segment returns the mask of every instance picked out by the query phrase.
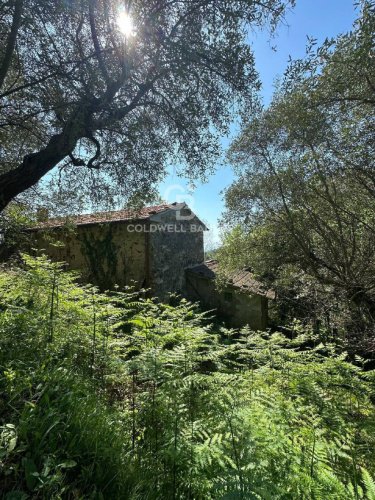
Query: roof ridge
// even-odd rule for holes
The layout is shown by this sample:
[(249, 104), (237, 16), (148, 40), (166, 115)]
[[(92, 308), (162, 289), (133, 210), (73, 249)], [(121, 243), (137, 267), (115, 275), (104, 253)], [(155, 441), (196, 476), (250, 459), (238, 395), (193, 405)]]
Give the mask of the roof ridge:
[[(275, 293), (272, 289), (268, 289), (263, 283), (257, 280), (252, 272), (245, 269), (239, 269), (230, 273), (227, 277), (227, 282), (235, 288), (245, 292), (257, 294), (271, 299), (275, 299)], [(212, 259), (188, 268), (187, 271), (198, 275), (204, 278), (214, 280), (216, 279), (216, 274), (218, 261)]]
[(116, 210), (108, 210), (90, 213), (72, 214), (48, 218), (46, 220), (40, 221), (33, 227), (37, 228), (58, 227), (64, 225), (65, 222), (71, 222), (80, 225), (105, 222), (127, 220), (147, 219), (151, 216), (168, 210), (172, 208), (173, 204), (163, 203), (164, 204), (152, 205), (138, 208), (124, 208)]

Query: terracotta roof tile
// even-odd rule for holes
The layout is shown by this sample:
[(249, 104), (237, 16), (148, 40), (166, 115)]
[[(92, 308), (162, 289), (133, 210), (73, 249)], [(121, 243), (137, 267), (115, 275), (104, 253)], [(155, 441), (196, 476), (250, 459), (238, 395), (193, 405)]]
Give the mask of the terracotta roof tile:
[[(252, 273), (248, 270), (244, 269), (245, 270), (240, 270), (229, 275), (228, 280), (231, 285), (232, 286), (241, 290), (241, 291), (264, 296), (270, 299), (275, 299), (275, 292), (264, 287), (264, 285), (255, 279)], [(209, 260), (205, 262), (187, 269), (187, 271), (201, 276), (207, 279), (215, 279), (219, 268), (219, 263), (215, 260)]]
[(163, 204), (141, 208), (139, 211), (126, 209), (115, 211), (108, 211), (64, 217), (53, 218), (42, 222), (38, 222), (32, 229), (39, 229), (61, 227), (68, 223), (76, 225), (81, 225), (119, 221), (142, 220), (147, 220), (153, 215), (169, 210), (173, 206), (169, 204)]

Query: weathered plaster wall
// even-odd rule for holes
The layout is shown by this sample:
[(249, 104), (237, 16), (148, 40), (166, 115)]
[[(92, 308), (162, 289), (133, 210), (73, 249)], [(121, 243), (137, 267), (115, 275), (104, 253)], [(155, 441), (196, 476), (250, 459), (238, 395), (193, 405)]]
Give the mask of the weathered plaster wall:
[(188, 297), (192, 300), (198, 300), (204, 309), (215, 309), (219, 315), (233, 327), (240, 327), (248, 324), (253, 330), (264, 330), (267, 326), (267, 310), (268, 302), (266, 298), (259, 295), (250, 295), (229, 287), (222, 291), (216, 290), (214, 281), (197, 275), (192, 273), (187, 272), (186, 277)]
[[(45, 253), (55, 260), (67, 262), (69, 269), (79, 270), (83, 281), (92, 283), (103, 289), (110, 289), (117, 285), (121, 286), (130, 285), (134, 280), (141, 287), (146, 285), (147, 260), (146, 255), (146, 237), (144, 233), (131, 232), (127, 230), (127, 223), (121, 222), (77, 226), (74, 230), (58, 229), (34, 233), (34, 246), (39, 249), (45, 249)], [(60, 240), (62, 245), (57, 247), (53, 240)]]
[[(179, 215), (186, 216), (190, 214), (181, 214), (172, 209), (168, 211), (153, 215), (150, 220), (114, 222), (99, 224), (80, 225), (69, 231), (68, 228), (34, 232), (34, 248), (43, 249), (54, 260), (67, 262), (70, 269), (79, 270), (83, 281), (93, 283), (103, 289), (112, 289), (116, 284), (122, 287), (136, 281), (139, 287), (150, 288), (152, 295), (164, 301), (170, 292), (186, 294), (185, 269), (190, 266), (202, 263), (204, 259), (203, 230), (202, 223), (195, 217), (189, 220), (179, 220)], [(52, 240), (60, 240), (62, 244), (57, 246)]]
[(165, 224), (172, 224), (173, 230), (166, 229), (162, 231), (158, 231), (149, 233), (150, 263), (150, 284), (154, 294), (162, 300), (166, 299), (169, 292), (173, 292), (186, 295), (185, 269), (190, 266), (204, 262), (204, 234), (202, 230), (198, 230), (201, 223), (196, 217), (191, 220), (185, 221), (176, 220), (176, 214), (173, 210), (164, 214), (160, 214), (150, 223)]

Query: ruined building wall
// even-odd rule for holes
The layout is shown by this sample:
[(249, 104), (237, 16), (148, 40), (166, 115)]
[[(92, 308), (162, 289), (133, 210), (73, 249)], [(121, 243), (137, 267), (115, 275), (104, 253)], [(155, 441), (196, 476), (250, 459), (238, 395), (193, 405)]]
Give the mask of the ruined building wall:
[(184, 221), (176, 220), (176, 213), (171, 211), (160, 215), (154, 220), (158, 223), (165, 224), (171, 224), (171, 230), (158, 231), (149, 233), (150, 277), (150, 285), (155, 295), (161, 300), (165, 300), (170, 292), (186, 295), (185, 269), (190, 266), (204, 262), (204, 234), (202, 229), (202, 223), (196, 218)]
[(215, 281), (187, 272), (187, 287), (188, 297), (194, 301), (199, 301), (204, 309), (211, 310), (215, 310), (230, 326), (237, 327), (248, 325), (255, 330), (265, 330), (267, 326), (267, 315), (268, 302), (267, 298), (256, 294), (252, 295), (240, 291), (234, 288), (229, 286), (223, 290), (216, 290)]
[[(113, 289), (116, 284), (121, 287), (137, 282), (137, 288), (145, 287), (151, 289), (151, 294), (162, 300), (166, 300), (170, 292), (186, 294), (185, 268), (204, 261), (203, 234), (201, 223), (197, 218), (187, 221), (177, 221), (175, 210), (154, 216), (151, 221), (131, 222), (115, 222), (99, 224), (80, 225), (71, 229), (61, 228), (33, 232), (33, 247), (46, 254), (56, 261), (66, 262), (69, 269), (76, 270), (80, 273), (83, 281), (99, 286), (102, 290)], [(150, 226), (158, 227), (155, 231), (151, 231)]]
[[(147, 277), (146, 238), (144, 233), (131, 232), (127, 231), (127, 223), (121, 222), (113, 222), (111, 223), (85, 225), (77, 226), (74, 230), (62, 229), (55, 229), (47, 231), (38, 231), (33, 234), (33, 246), (46, 254), (56, 261), (63, 261), (68, 264), (68, 268), (79, 271), (82, 277), (82, 281), (91, 283), (98, 286), (103, 290), (108, 289), (113, 289), (116, 284), (122, 287), (130, 284), (134, 281), (138, 283), (138, 288), (146, 285)], [(60, 244), (56, 244), (56, 240), (60, 241)]]

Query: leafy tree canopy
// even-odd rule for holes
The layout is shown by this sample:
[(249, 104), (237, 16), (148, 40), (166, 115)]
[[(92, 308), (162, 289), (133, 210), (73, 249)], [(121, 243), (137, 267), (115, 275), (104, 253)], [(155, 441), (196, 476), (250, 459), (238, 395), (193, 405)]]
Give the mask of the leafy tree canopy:
[[(317, 49), (312, 39), (306, 59), (292, 62), (268, 109), (259, 109), (256, 117), (245, 123), (241, 134), (232, 145), (229, 156), (237, 169), (238, 179), (226, 192), (227, 213), (226, 220), (232, 226), (241, 224), (240, 237), (228, 237), (222, 254), (227, 263), (252, 265), (260, 275), (266, 273), (273, 279), (282, 276), (282, 271), (292, 265), (299, 276), (303, 273), (341, 296), (355, 308), (355, 320), (373, 317), (375, 303), (374, 286), (375, 257), (374, 250), (375, 241), (374, 198), (375, 179), (373, 161), (375, 151), (374, 132), (375, 79), (374, 52), (375, 12), (370, 2), (363, 2), (361, 14), (352, 32), (327, 41)], [(238, 251), (239, 242), (243, 243), (242, 250)]]
[(216, 160), (219, 152), (217, 134), (226, 130), (235, 109), (249, 113), (254, 90), (258, 85), (252, 53), (246, 42), (247, 26), (268, 24), (273, 29), (293, 0), (267, 0), (260, 2), (253, 0), (138, 0), (121, 2), (116, 0), (7, 0), (0, 5), (0, 29), (3, 39), (0, 50), (0, 133), (1, 149), (0, 172), (0, 209), (4, 208), (13, 198), (35, 184), (55, 167), (59, 167), (59, 181), (68, 196), (90, 191), (93, 201), (126, 194), (157, 182), (163, 173), (167, 161), (178, 161), (186, 166), (188, 175), (203, 175)]

